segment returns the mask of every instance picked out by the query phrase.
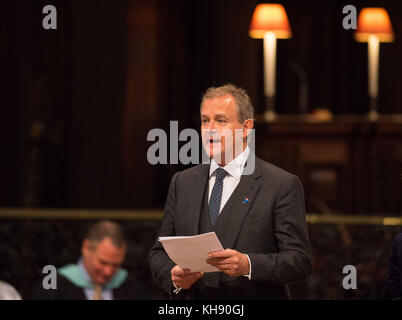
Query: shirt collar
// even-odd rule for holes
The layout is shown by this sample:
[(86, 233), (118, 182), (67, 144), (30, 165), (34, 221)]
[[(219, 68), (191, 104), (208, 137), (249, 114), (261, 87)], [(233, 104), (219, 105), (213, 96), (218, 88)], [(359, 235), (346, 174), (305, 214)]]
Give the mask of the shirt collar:
[(86, 280), (87, 280), (91, 282), (92, 282), (92, 281), (83, 263), (83, 261), (82, 257), (80, 257), (77, 264), (79, 267)]
[[(249, 147), (247, 146), (244, 151), (240, 154), (234, 159), (223, 167), (223, 169), (229, 173), (229, 174), (237, 180), (239, 180), (243, 171), (244, 167), (249, 155)], [(215, 171), (215, 170), (220, 167), (212, 157), (210, 167), (209, 174), (210, 178)]]

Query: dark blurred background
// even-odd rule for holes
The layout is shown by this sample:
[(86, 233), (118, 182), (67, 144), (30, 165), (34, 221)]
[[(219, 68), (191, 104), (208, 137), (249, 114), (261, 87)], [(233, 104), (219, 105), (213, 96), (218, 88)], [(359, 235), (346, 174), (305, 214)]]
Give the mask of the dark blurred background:
[[(210, 86), (231, 82), (248, 90), (258, 115), (264, 111), (262, 40), (248, 38), (248, 28), (254, 8), (259, 1), (233, 0), (88, 0), (82, 1), (0, 0), (0, 205), (7, 214), (0, 220), (3, 258), (2, 278), (11, 282), (27, 296), (35, 279), (40, 275), (40, 266), (46, 263), (61, 265), (79, 254), (79, 237), (71, 238), (81, 221), (67, 219), (59, 221), (43, 218), (43, 223), (12, 217), (13, 208), (55, 208), (128, 209), (133, 210), (162, 209), (171, 176), (186, 165), (149, 165), (146, 150), (154, 143), (147, 141), (147, 133), (154, 128), (161, 128), (169, 133), (169, 121), (178, 120), (179, 130), (199, 127), (199, 106), (202, 93)], [(277, 41), (277, 85), (276, 110), (280, 116), (274, 123), (256, 122), (256, 155), (300, 176), (305, 189), (308, 214), (328, 215), (400, 216), (402, 212), (402, 122), (399, 115), (402, 111), (402, 2), (397, 1), (283, 0), (294, 36), (290, 39)], [(394, 220), (393, 226), (348, 227), (342, 220), (328, 224), (314, 224), (312, 219), (309, 223), (311, 241), (317, 253), (316, 272), (307, 284), (298, 287), (295, 296), (302, 298), (379, 298), (391, 239), (400, 229), (400, 220)], [(380, 45), (379, 107), (380, 119), (373, 123), (366, 119), (369, 103), (367, 91), (367, 44), (354, 41), (353, 30), (342, 29), (342, 7), (354, 4), (358, 12), (365, 6), (384, 6), (389, 13), (395, 35), (395, 42)], [(137, 257), (144, 278), (149, 277), (144, 258), (156, 234), (160, 221), (141, 219), (123, 221), (136, 237), (135, 244), (139, 249), (129, 257)], [(361, 263), (367, 279), (366, 290), (347, 292), (341, 288), (342, 268), (331, 264), (332, 259), (343, 265)], [(334, 117), (329, 121), (306, 121), (299, 100), (300, 79), (296, 70), (301, 70), (307, 75), (309, 115), (318, 109), (328, 110)], [(41, 258), (27, 249), (39, 232), (49, 235), (39, 243), (75, 243), (61, 259), (54, 247), (48, 249), (49, 255)], [(57, 30), (44, 30), (42, 8), (51, 3), (57, 8)], [(331, 265), (332, 278), (320, 278)], [(23, 268), (26, 262), (37, 266), (29, 271)], [(372, 263), (375, 255), (378, 264), (367, 266), (364, 261)], [(23, 274), (29, 283), (20, 280)], [(365, 257), (357, 256), (363, 250)]]

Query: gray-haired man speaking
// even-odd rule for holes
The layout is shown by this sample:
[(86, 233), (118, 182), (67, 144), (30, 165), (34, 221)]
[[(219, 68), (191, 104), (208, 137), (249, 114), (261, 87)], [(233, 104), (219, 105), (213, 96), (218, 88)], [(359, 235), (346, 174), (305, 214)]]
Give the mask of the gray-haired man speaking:
[[(168, 256), (158, 241), (154, 244), (149, 255), (149, 263), (153, 277), (169, 294), (172, 299), (288, 299), (290, 296), (287, 283), (305, 280), (311, 273), (311, 251), (307, 232), (303, 189), (299, 179), (295, 176), (254, 156), (253, 151), (247, 146), (247, 136), (253, 127), (253, 108), (246, 91), (230, 84), (225, 86), (209, 88), (203, 96), (200, 110), (202, 139), (205, 151), (211, 159), (210, 164), (202, 164), (175, 174), (171, 181), (159, 236), (182, 236), (199, 234), (214, 231), (220, 240), (225, 250), (210, 253), (207, 262), (217, 268), (222, 272), (208, 273), (194, 272), (175, 264)], [(244, 175), (245, 167), (253, 159), (253, 172)]]

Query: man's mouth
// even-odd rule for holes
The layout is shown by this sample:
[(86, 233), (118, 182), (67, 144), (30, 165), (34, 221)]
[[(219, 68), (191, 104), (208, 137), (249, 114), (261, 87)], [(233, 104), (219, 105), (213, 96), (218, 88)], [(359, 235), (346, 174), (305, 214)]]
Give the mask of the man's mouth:
[(210, 138), (209, 141), (210, 144), (222, 142), (221, 141), (220, 139), (216, 139)]

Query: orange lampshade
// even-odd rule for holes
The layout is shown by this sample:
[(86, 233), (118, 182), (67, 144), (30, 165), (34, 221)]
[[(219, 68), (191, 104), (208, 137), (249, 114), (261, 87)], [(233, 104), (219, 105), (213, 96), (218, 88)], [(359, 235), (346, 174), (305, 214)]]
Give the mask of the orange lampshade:
[(394, 35), (390, 19), (387, 12), (384, 8), (363, 8), (360, 13), (358, 17), (357, 25), (357, 29), (355, 33), (355, 39), (360, 42), (368, 42), (369, 35), (376, 35), (380, 42), (393, 42), (394, 38)]
[(289, 22), (284, 7), (280, 4), (260, 4), (256, 6), (250, 25), (249, 30), (249, 36), (252, 38), (264, 38), (265, 33), (269, 31), (274, 32), (277, 38), (282, 39), (291, 38), (292, 34)]

